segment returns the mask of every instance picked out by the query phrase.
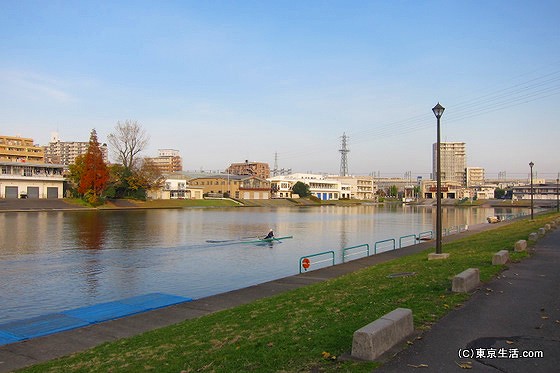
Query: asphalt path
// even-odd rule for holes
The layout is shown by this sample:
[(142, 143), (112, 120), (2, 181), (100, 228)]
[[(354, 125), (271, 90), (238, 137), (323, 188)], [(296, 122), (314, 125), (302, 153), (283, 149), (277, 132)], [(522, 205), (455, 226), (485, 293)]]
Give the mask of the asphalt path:
[(452, 311), (440, 320), (419, 339), (413, 339), (413, 344), (395, 356), (389, 357), (389, 361), (374, 372), (448, 372), (469, 370), (475, 372), (560, 372), (560, 228), (557, 228), (538, 240), (531, 252), (531, 257), (517, 263), (508, 264), (508, 268), (498, 277), (490, 282), (482, 285), (461, 308)]

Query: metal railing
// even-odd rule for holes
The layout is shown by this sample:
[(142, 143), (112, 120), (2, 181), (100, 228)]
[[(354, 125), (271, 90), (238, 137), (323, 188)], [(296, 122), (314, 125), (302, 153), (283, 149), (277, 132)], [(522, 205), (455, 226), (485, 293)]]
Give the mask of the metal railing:
[[(306, 271), (311, 268), (312, 265), (314, 265), (326, 262), (332, 262), (331, 266), (335, 264), (335, 252), (333, 251), (326, 251), (321, 253), (313, 254), (301, 257), (299, 261), (299, 271), (300, 275), (304, 271)], [(330, 259), (324, 259), (316, 261), (311, 261), (311, 257), (312, 258), (323, 256), (327, 256), (325, 255), (331, 255)]]
[(433, 231), (429, 230), (431, 231), (420, 232), (418, 235), (418, 239), (419, 241), (426, 240), (432, 240), (434, 237)]
[(417, 240), (417, 236), (414, 234), (410, 234), (412, 235), (401, 236), (399, 239), (399, 248), (402, 248), (403, 246), (403, 241), (408, 241), (412, 240), (412, 243), (405, 246), (409, 246), (415, 244)]
[[(375, 242), (374, 247), (374, 254), (377, 254), (377, 250), (379, 246), (387, 247), (389, 245), (385, 245), (386, 243), (391, 242), (392, 244), (392, 250), (396, 249), (396, 242), (394, 238), (390, 238), (392, 239), (388, 239)], [(389, 250), (384, 250), (387, 251)]]
[[(349, 257), (361, 254), (365, 252), (367, 257), (368, 256), (370, 255), (370, 248), (369, 244), (362, 244), (360, 245), (354, 246), (346, 248), (343, 249), (342, 260), (343, 264), (346, 260), (346, 257)], [(362, 248), (364, 248), (365, 246), (366, 250), (364, 250), (357, 252), (351, 253), (347, 255), (347, 251)]]
[[(299, 273), (310, 270), (320, 264), (329, 262), (333, 267), (335, 264), (335, 251), (331, 250), (299, 257)], [(434, 240), (434, 232), (431, 230), (418, 233), (418, 235), (412, 234), (399, 237), (399, 249), (404, 247), (413, 245), (418, 241)], [(371, 255), (370, 244), (362, 244), (342, 249), (342, 263), (346, 262), (348, 258), (354, 257), (362, 254), (362, 257), (368, 257)], [(392, 238), (375, 242), (373, 255), (377, 254), (379, 249), (385, 249), (383, 252), (396, 249), (396, 239)], [(459, 233), (469, 230), (467, 225), (461, 225), (444, 229), (444, 235)], [(323, 268), (325, 266), (321, 266), (315, 269)], [(403, 246), (403, 242), (408, 244)], [(313, 261), (316, 258), (320, 260)], [(358, 251), (351, 251), (353, 250), (360, 250)]]

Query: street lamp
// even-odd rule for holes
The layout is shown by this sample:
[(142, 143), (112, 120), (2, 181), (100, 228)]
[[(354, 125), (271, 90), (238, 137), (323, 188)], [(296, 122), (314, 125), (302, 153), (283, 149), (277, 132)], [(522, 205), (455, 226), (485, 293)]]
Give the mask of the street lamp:
[(437, 192), (436, 199), (437, 210), (436, 215), (436, 254), (442, 254), (442, 218), (441, 195), (441, 152), (440, 129), (440, 119), (445, 109), (439, 102), (432, 110), (437, 119), (437, 123), (436, 166), (436, 194)]
[(558, 193), (558, 189), (560, 182), (560, 173), (558, 173), (558, 177), (556, 179), (556, 212), (560, 212), (560, 194)]
[(534, 164), (532, 161), (529, 163), (530, 169), (530, 200), (531, 216), (531, 220), (533, 220), (534, 212), (533, 193), (534, 195), (533, 184), (533, 168)]

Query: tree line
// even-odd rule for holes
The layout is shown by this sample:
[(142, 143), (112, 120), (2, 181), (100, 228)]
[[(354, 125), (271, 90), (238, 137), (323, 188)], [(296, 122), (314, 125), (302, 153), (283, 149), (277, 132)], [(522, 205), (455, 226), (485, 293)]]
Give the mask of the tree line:
[(163, 186), (164, 178), (158, 168), (148, 159), (140, 157), (140, 153), (148, 146), (149, 137), (145, 131), (136, 121), (127, 120), (123, 122), (118, 121), (115, 130), (107, 137), (117, 163), (111, 164), (105, 163), (95, 128), (91, 132), (87, 152), (77, 157), (75, 163), (70, 166), (70, 172), (68, 178), (70, 190), (73, 196), (82, 199), (92, 205), (101, 205), (106, 199), (129, 198), (145, 200), (149, 190)]

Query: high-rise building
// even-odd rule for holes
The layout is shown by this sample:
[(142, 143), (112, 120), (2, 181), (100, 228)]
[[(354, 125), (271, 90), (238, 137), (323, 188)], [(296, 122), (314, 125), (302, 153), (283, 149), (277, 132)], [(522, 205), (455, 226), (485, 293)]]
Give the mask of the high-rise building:
[[(467, 165), (466, 156), (466, 144), (463, 142), (440, 142), (441, 180), (446, 181), (452, 181), (461, 183), (465, 183), (465, 170)], [(437, 179), (437, 143), (433, 143), (433, 178)]]
[(232, 163), (225, 171), (230, 174), (239, 175), (256, 176), (263, 179), (266, 179), (270, 177), (270, 168), (268, 163), (258, 162), (250, 162), (247, 160), (242, 163)]
[(182, 159), (178, 150), (170, 149), (158, 149), (158, 157), (145, 158), (148, 160), (163, 174), (171, 174), (176, 172), (180, 172), (183, 170)]
[(40, 163), (44, 163), (44, 152), (43, 148), (33, 143), (33, 139), (16, 136), (10, 136), (0, 135), (0, 162), (17, 162)]
[[(52, 132), (49, 144), (44, 147), (45, 159), (46, 163), (63, 164), (66, 171), (70, 165), (75, 163), (75, 161), (78, 156), (86, 153), (89, 146), (89, 141), (85, 142), (79, 142), (75, 141), (69, 142), (61, 141), (58, 136), (58, 133)], [(99, 145), (102, 152), (104, 162), (108, 164), (108, 151), (107, 144), (104, 143)]]
[(485, 181), (485, 169), (481, 167), (467, 167), (465, 170), (465, 175), (466, 179), (465, 181), (465, 185), (467, 188), (484, 185)]

